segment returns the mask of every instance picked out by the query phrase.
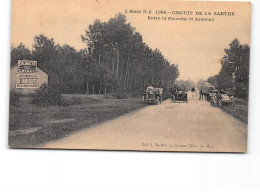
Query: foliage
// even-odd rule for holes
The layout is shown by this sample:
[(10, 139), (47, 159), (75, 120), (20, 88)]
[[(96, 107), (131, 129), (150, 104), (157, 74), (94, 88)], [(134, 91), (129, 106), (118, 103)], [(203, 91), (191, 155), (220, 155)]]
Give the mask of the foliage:
[(15, 66), (17, 64), (18, 60), (28, 60), (32, 59), (32, 55), (30, 50), (28, 48), (27, 49), (23, 43), (21, 43), (16, 47), (12, 47), (11, 50), (11, 67)]
[(60, 105), (66, 105), (64, 101), (63, 99), (62, 101), (61, 93), (58, 87), (52, 86), (47, 86), (47, 84), (42, 84), (40, 88), (36, 90), (34, 96), (33, 94), (33, 98), (32, 103), (35, 104), (42, 106)]
[(13, 106), (17, 106), (19, 104), (20, 94), (17, 93), (13, 91), (10, 91), (10, 105)]
[(248, 96), (249, 86), (249, 63), (250, 47), (246, 44), (242, 45), (238, 40), (239, 39), (235, 39), (229, 44), (229, 48), (226, 48), (225, 51), (226, 55), (223, 57), (221, 61), (222, 67), (218, 75), (213, 76), (208, 78), (208, 82), (212, 83), (215, 86), (220, 89), (223, 89), (229, 91), (234, 92), (237, 97), (240, 97), (245, 98)]
[(218, 75), (214, 75), (216, 76), (212, 76), (208, 78), (207, 82), (211, 83), (213, 86), (218, 87)]
[(118, 89), (115, 91), (116, 92), (112, 94), (113, 97), (117, 99), (124, 99), (128, 98), (128, 93), (122, 89)]
[(157, 87), (162, 87), (174, 81), (179, 76), (178, 66), (170, 63), (163, 56), (158, 49), (152, 50), (143, 42), (142, 37), (131, 25), (132, 24), (126, 22), (126, 16), (119, 14), (112, 18), (107, 22), (101, 22), (97, 19), (92, 26), (91, 24), (89, 27), (82, 39), (87, 45), (89, 51), (101, 70), (105, 65), (105, 77), (103, 72), (101, 74), (100, 79), (96, 81), (100, 84), (104, 84), (103, 86), (108, 87), (109, 91), (114, 91), (119, 88), (125, 91), (142, 90), (150, 84), (151, 84)]
[(171, 85), (179, 75), (178, 66), (169, 62), (158, 49), (153, 50), (143, 42), (142, 35), (134, 30), (136, 29), (126, 20), (126, 16), (120, 13), (106, 22), (96, 20), (92, 23), (81, 37), (83, 42), (86, 44), (86, 48), (78, 51), (68, 45), (61, 46), (55, 43), (54, 38), (49, 38), (41, 34), (35, 37), (32, 52), (31, 52), (22, 44), (17, 47), (12, 49), (12, 65), (16, 63), (18, 59), (32, 59), (38, 61), (38, 67), (48, 74), (49, 78), (48, 84), (51, 88), (55, 85), (59, 85), (59, 91), (62, 93), (76, 93), (99, 94), (104, 94), (116, 92), (131, 92), (142, 91), (150, 84), (156, 87), (166, 87)]

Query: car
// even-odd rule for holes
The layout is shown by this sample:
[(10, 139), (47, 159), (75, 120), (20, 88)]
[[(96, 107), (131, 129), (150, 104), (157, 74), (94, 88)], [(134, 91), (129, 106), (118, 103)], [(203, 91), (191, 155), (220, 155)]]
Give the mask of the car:
[(188, 99), (185, 86), (182, 84), (183, 85), (179, 85), (175, 84), (173, 88), (171, 88), (171, 102), (182, 101), (188, 103)]
[(226, 94), (221, 94), (219, 99), (218, 102), (218, 107), (220, 108), (224, 105), (232, 105), (233, 101), (233, 99), (232, 101), (233, 97), (230, 97)]
[(234, 98), (233, 96), (229, 97), (226, 93), (225, 91), (221, 90), (212, 90), (214, 91), (210, 92), (209, 96), (209, 100), (212, 106), (218, 107), (220, 108), (224, 105), (232, 105), (233, 103)]
[(171, 102), (175, 102), (174, 103), (177, 101), (182, 101), (188, 103), (188, 100), (187, 93), (183, 91), (177, 91), (176, 93), (172, 93), (171, 96)]
[(154, 88), (150, 86), (146, 89), (146, 91), (143, 96), (143, 103), (154, 104), (158, 105), (158, 104), (162, 103), (162, 95), (163, 89), (161, 88)]

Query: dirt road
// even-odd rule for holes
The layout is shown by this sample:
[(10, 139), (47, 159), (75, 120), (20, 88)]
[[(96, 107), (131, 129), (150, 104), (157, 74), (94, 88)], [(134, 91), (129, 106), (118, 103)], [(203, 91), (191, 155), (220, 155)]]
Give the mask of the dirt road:
[(222, 152), (245, 152), (247, 141), (247, 125), (227, 114), (217, 107), (213, 107), (206, 101), (199, 101), (197, 96), (192, 97), (191, 93), (189, 93), (189, 103), (171, 103), (170, 100), (165, 101), (160, 105), (150, 105), (138, 111), (127, 115), (78, 132), (60, 140), (48, 143), (42, 146), (45, 148), (80, 149), (103, 149), (116, 150), (171, 151), (199, 151)]

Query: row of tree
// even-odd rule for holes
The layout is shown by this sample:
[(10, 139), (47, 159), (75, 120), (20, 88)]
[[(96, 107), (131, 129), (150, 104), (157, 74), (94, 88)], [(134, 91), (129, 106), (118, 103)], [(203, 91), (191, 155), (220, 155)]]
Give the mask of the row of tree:
[(131, 24), (126, 22), (126, 16), (119, 14), (107, 22), (102, 22), (97, 20), (92, 23), (81, 37), (87, 48), (78, 51), (68, 45), (61, 46), (48, 37), (41, 35), (35, 37), (32, 52), (22, 44), (11, 49), (11, 66), (16, 65), (18, 60), (25, 59), (30, 59), (38, 61), (38, 66), (49, 75), (49, 85), (57, 86), (63, 93), (104, 93), (118, 91), (135, 91), (145, 89), (149, 84), (160, 87), (165, 87), (172, 86), (172, 84), (179, 75), (178, 66), (170, 63), (162, 54), (158, 49), (152, 50), (148, 45), (144, 43), (141, 34), (135, 31)]
[[(250, 47), (246, 44), (240, 44), (239, 39), (235, 39), (229, 44), (229, 48), (225, 48), (225, 56), (222, 58), (221, 63), (222, 67), (218, 75), (212, 76), (207, 79), (208, 80), (206, 81), (211, 83), (217, 88), (229, 91), (235, 94), (235, 96), (244, 98), (248, 97), (249, 87), (249, 69)], [(198, 81), (197, 85), (201, 85), (203, 82), (203, 80), (199, 80), (201, 81)]]

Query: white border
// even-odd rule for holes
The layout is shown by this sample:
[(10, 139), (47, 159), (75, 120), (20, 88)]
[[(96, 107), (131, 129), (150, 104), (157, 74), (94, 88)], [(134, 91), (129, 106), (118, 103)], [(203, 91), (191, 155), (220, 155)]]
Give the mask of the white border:
[(242, 192), (260, 192), (260, 127), (259, 123), (260, 107), (260, 27), (259, 23), (260, 15), (260, 0), (252, 0), (252, 22), (251, 45), (250, 88), (250, 106), (248, 148), (248, 154), (182, 153), (120, 152), (90, 151), (24, 150), (11, 150), (7, 148), (8, 125), (9, 77), (10, 41), (11, 7), (11, 1), (7, 0), (0, 0), (1, 39), (0, 48), (1, 73), (0, 78), (0, 99), (1, 103), (0, 114), (0, 192), (89, 192), (190, 192), (194, 193), (199, 192), (233, 192), (237, 193)]

